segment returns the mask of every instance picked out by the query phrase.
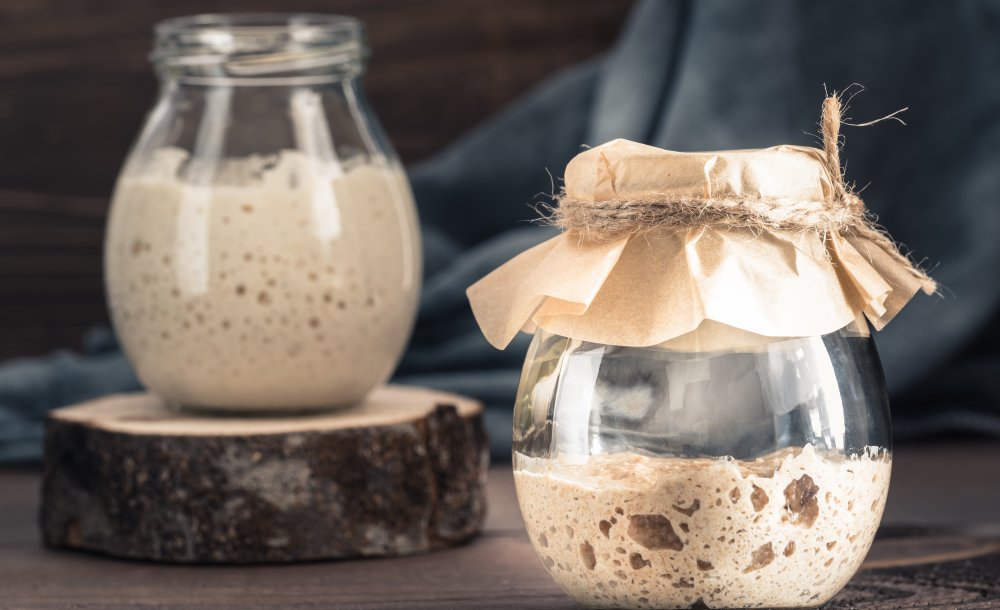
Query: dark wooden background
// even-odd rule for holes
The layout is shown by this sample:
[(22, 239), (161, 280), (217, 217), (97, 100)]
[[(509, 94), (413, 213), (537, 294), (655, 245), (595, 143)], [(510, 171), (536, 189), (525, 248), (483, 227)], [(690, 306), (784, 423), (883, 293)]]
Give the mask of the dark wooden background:
[(166, 17), (205, 12), (266, 11), (310, 11), (356, 15), (365, 21), (373, 54), (365, 84), (372, 104), (404, 161), (410, 163), (432, 154), (554, 71), (609, 49), (631, 3), (623, 0), (315, 0), (280, 3), (275, 0), (1, 0), (0, 5), (0, 358), (41, 354), (57, 347), (75, 347), (86, 327), (106, 319), (101, 280), (101, 247), (105, 213), (115, 176), (155, 94), (156, 83), (147, 59), (153, 23)]

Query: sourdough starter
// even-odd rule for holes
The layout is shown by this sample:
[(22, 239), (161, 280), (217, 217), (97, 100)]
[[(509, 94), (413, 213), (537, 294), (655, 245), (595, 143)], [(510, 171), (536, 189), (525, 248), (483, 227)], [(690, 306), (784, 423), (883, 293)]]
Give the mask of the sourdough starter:
[[(117, 186), (106, 242), (106, 279), (113, 322), (126, 352), (144, 384), (173, 402), (190, 406), (244, 409), (316, 408), (353, 403), (390, 376), (412, 328), (419, 288), (420, 254), (412, 197), (403, 171), (397, 165), (368, 163), (344, 168), (289, 151), (270, 157), (252, 157), (205, 168), (186, 166), (186, 152), (166, 148), (140, 170), (127, 170)], [(197, 185), (199, 170), (211, 177), (211, 187)], [(187, 179), (177, 178), (182, 167)]]
[(521, 510), (533, 545), (557, 583), (571, 596), (588, 607), (685, 608), (700, 602), (708, 607), (810, 607), (820, 605), (841, 589), (861, 565), (880, 521), (889, 482), (891, 463), (888, 453), (871, 449), (856, 458), (826, 459), (809, 444), (804, 449), (786, 450), (753, 462), (730, 460), (659, 458), (628, 454), (598, 455), (579, 465), (515, 454), (515, 477)]

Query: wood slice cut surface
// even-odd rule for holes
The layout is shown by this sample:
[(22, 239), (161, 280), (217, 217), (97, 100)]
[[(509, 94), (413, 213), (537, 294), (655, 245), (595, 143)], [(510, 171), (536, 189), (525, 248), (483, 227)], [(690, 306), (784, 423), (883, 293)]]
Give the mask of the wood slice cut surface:
[(489, 454), (480, 404), (469, 398), (420, 388), (390, 386), (377, 390), (360, 406), (325, 413), (274, 417), (221, 415), (209, 416), (175, 411), (149, 393), (112, 396), (55, 411), (47, 418), (41, 523), (45, 544), (91, 550), (119, 556), (163, 561), (249, 563), (411, 554), (463, 542), (480, 531), (485, 514), (485, 480)]

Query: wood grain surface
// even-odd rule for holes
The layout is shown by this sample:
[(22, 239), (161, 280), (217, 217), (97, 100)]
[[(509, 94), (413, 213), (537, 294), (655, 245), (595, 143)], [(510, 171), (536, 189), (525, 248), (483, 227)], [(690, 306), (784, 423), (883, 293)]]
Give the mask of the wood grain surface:
[(43, 353), (56, 347), (78, 347), (84, 328), (106, 319), (100, 272), (104, 216), (115, 177), (153, 99), (157, 85), (148, 61), (154, 22), (167, 17), (205, 12), (310, 11), (356, 15), (367, 23), (372, 56), (364, 83), (372, 106), (405, 162), (414, 162), (436, 151), (558, 69), (606, 51), (612, 43), (631, 3), (624, 0), (421, 0), (299, 0), (285, 4), (267, 0), (5, 0), (0, 3), (0, 349), (0, 358)]
[[(484, 533), (466, 546), (425, 555), (400, 558), (248, 567), (226, 566), (177, 566), (119, 560), (77, 552), (45, 550), (41, 545), (35, 524), (39, 478), (35, 470), (0, 471), (0, 609), (138, 608), (301, 609), (327, 608), (358, 609), (568, 609), (577, 607), (553, 584), (532, 549), (521, 525), (509, 467), (492, 468), (488, 490), (490, 511)], [(1000, 555), (994, 551), (1000, 528), (1000, 444), (965, 442), (899, 448), (894, 457), (894, 477), (883, 527), (865, 569), (825, 608), (841, 610), (945, 608), (979, 609), (1000, 607)]]

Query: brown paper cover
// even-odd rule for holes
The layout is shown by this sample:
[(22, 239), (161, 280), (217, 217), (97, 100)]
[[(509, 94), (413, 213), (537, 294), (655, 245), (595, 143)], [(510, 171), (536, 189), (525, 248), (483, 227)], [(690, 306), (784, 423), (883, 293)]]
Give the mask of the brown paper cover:
[[(800, 337), (826, 334), (851, 324), (864, 314), (876, 330), (883, 328), (919, 289), (932, 294), (937, 286), (920, 272), (885, 250), (885, 244), (848, 230), (828, 232), (778, 229), (751, 229), (689, 223), (685, 226), (665, 226), (606, 241), (588, 239), (570, 230), (515, 257), (468, 289), (472, 309), (488, 341), (501, 349), (521, 330), (532, 332), (539, 327), (556, 334), (604, 344), (642, 347), (661, 344), (695, 331), (707, 321), (765, 337)], [(581, 201), (646, 200), (657, 197), (789, 201), (821, 204), (833, 195), (835, 180), (824, 161), (823, 151), (807, 147), (781, 146), (766, 149), (696, 153), (673, 152), (624, 140), (616, 140), (581, 153), (570, 162), (565, 171), (565, 195)]]

